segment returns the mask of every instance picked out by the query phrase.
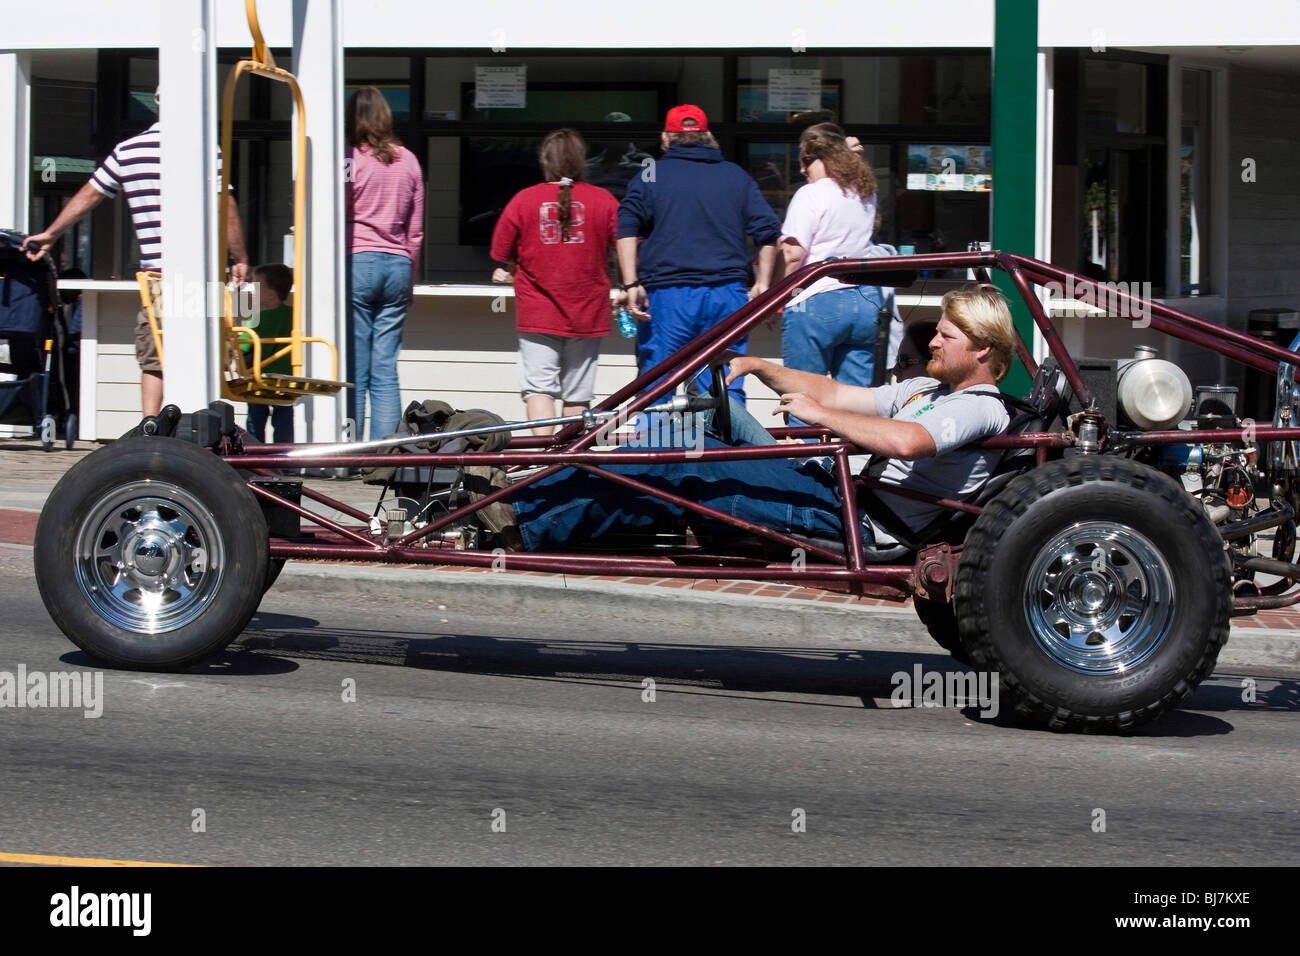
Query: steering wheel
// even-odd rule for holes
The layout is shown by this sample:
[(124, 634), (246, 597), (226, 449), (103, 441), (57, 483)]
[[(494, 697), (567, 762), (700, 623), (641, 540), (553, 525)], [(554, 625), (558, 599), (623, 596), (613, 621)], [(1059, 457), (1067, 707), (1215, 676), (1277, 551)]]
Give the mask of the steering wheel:
[(711, 367), (710, 397), (714, 402), (714, 414), (712, 420), (712, 428), (722, 442), (728, 445), (732, 444), (732, 428), (729, 397), (725, 381), (724, 368), (722, 364), (716, 364)]

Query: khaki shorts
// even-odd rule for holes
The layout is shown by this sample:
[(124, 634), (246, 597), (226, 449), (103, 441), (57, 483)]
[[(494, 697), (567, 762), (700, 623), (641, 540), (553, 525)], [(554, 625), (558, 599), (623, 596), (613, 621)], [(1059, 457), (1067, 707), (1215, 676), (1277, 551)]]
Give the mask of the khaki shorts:
[[(142, 372), (162, 374), (162, 365), (156, 347), (147, 311), (143, 307), (138, 311), (135, 333), (135, 353)], [(161, 315), (158, 319), (160, 335), (161, 333)]]
[(533, 394), (559, 399), (570, 404), (586, 404), (593, 401), (601, 338), (576, 338), (538, 333), (520, 332), (519, 337), (519, 358), (518, 365), (521, 384), (521, 394), (525, 401)]

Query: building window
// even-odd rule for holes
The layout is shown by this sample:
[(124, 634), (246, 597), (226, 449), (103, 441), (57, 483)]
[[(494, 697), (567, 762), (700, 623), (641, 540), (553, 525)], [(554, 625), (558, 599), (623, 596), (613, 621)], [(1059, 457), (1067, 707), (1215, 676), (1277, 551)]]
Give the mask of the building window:
[[(1094, 278), (1115, 281), (1150, 282), (1155, 294), (1165, 294), (1165, 153), (1164, 118), (1167, 100), (1164, 63), (1158, 58), (1127, 60), (1109, 54), (1104, 58), (1084, 57), (1079, 105), (1083, 131), (1079, 141), (1082, 185), (1078, 224), (1076, 271)], [(1069, 115), (1058, 118), (1058, 122), (1069, 123)]]

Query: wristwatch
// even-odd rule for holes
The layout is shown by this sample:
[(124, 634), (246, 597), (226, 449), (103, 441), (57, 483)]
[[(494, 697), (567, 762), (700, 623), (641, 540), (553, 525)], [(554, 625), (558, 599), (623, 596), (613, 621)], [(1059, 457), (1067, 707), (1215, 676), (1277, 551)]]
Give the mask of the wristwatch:
[(626, 292), (635, 287), (644, 285), (639, 279), (628, 283), (621, 283), (620, 286), (621, 290)]

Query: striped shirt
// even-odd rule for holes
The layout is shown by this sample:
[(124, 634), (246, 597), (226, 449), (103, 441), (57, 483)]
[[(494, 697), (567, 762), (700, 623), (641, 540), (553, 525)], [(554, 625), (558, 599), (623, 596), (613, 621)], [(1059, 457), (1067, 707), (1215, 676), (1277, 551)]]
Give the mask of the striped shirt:
[[(161, 270), (161, 146), (160, 123), (155, 123), (145, 131), (118, 144), (92, 176), (90, 182), (97, 191), (109, 198), (125, 193), (141, 253), (139, 268), (143, 270)], [(218, 175), (221, 160), (218, 152)]]

